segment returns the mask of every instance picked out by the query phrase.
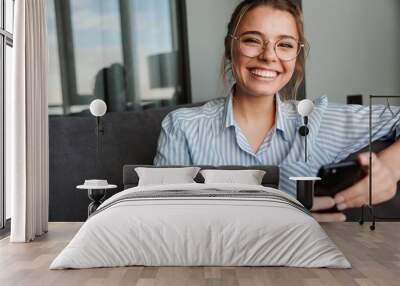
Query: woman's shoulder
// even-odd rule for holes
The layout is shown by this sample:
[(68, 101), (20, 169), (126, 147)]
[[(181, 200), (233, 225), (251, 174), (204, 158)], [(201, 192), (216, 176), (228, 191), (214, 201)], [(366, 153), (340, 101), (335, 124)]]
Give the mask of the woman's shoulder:
[(168, 114), (167, 114), (166, 118), (174, 122), (186, 121), (187, 122), (194, 122), (200, 120), (211, 120), (215, 118), (219, 118), (221, 115), (225, 105), (227, 98), (218, 98), (209, 101), (199, 106), (191, 107), (182, 107), (172, 111)]
[(349, 117), (356, 117), (361, 115), (363, 116), (367, 113), (369, 112), (369, 106), (364, 105), (352, 104), (339, 103), (335, 102), (331, 102), (328, 104), (327, 102), (326, 110), (325, 114), (328, 116)]
[[(288, 115), (299, 116), (297, 109), (298, 105), (301, 100), (297, 100), (289, 99), (290, 100), (285, 100), (281, 102), (281, 106), (283, 107), (285, 111)], [(314, 110), (318, 112), (325, 111), (328, 106), (328, 100), (326, 95), (322, 95), (312, 100), (312, 101), (314, 105)]]

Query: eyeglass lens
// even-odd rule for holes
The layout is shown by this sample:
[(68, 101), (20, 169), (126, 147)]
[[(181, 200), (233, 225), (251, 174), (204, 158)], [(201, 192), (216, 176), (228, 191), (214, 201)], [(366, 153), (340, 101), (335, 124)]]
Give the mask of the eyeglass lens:
[[(300, 51), (300, 46), (298, 42), (294, 39), (286, 37), (279, 40), (275, 42), (274, 49), (276, 54), (279, 59), (287, 61), (287, 60), (291, 60), (297, 57)], [(243, 35), (239, 37), (240, 51), (246, 56), (251, 57), (255, 57), (259, 55), (263, 52), (264, 48), (264, 41), (262, 37), (254, 35)]]

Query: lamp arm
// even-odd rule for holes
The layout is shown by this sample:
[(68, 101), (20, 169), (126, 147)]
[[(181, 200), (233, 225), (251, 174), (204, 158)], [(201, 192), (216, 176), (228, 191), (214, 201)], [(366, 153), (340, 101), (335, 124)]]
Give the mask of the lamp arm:
[(101, 118), (100, 116), (96, 116), (96, 135), (97, 139), (96, 148), (96, 156), (97, 168), (97, 172), (100, 177), (102, 177), (103, 173), (101, 161), (102, 145), (102, 137), (104, 134), (104, 129), (102, 126), (101, 122)]
[(308, 125), (307, 127), (308, 123), (308, 116), (305, 116), (304, 119), (304, 123), (306, 131), (305, 138), (305, 162), (307, 162), (307, 136), (309, 132)]
[(307, 153), (307, 134), (305, 137), (305, 162), (307, 162), (307, 156), (308, 158)]

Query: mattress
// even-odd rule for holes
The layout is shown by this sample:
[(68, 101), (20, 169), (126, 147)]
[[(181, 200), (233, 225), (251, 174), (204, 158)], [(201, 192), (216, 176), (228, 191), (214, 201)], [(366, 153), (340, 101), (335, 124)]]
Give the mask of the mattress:
[(277, 189), (261, 186), (233, 184), (182, 184), (134, 187), (119, 193), (106, 200), (98, 209), (82, 226), (75, 236), (50, 265), (50, 269), (113, 267), (138, 265), (151, 266), (276, 266), (350, 268), (349, 262), (307, 210), (295, 199)]

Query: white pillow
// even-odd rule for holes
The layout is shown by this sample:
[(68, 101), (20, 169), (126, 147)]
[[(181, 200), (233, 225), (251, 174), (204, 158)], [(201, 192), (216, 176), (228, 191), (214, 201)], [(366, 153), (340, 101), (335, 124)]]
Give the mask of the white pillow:
[(208, 169), (200, 171), (200, 172), (204, 178), (206, 183), (234, 183), (241, 184), (260, 185), (262, 184), (262, 180), (266, 172), (262, 170), (221, 170)]
[(166, 168), (162, 168), (140, 167), (136, 167), (135, 170), (138, 175), (139, 179), (138, 186), (154, 185), (177, 184), (191, 183), (195, 183), (194, 179), (201, 168), (197, 167), (188, 167)]

